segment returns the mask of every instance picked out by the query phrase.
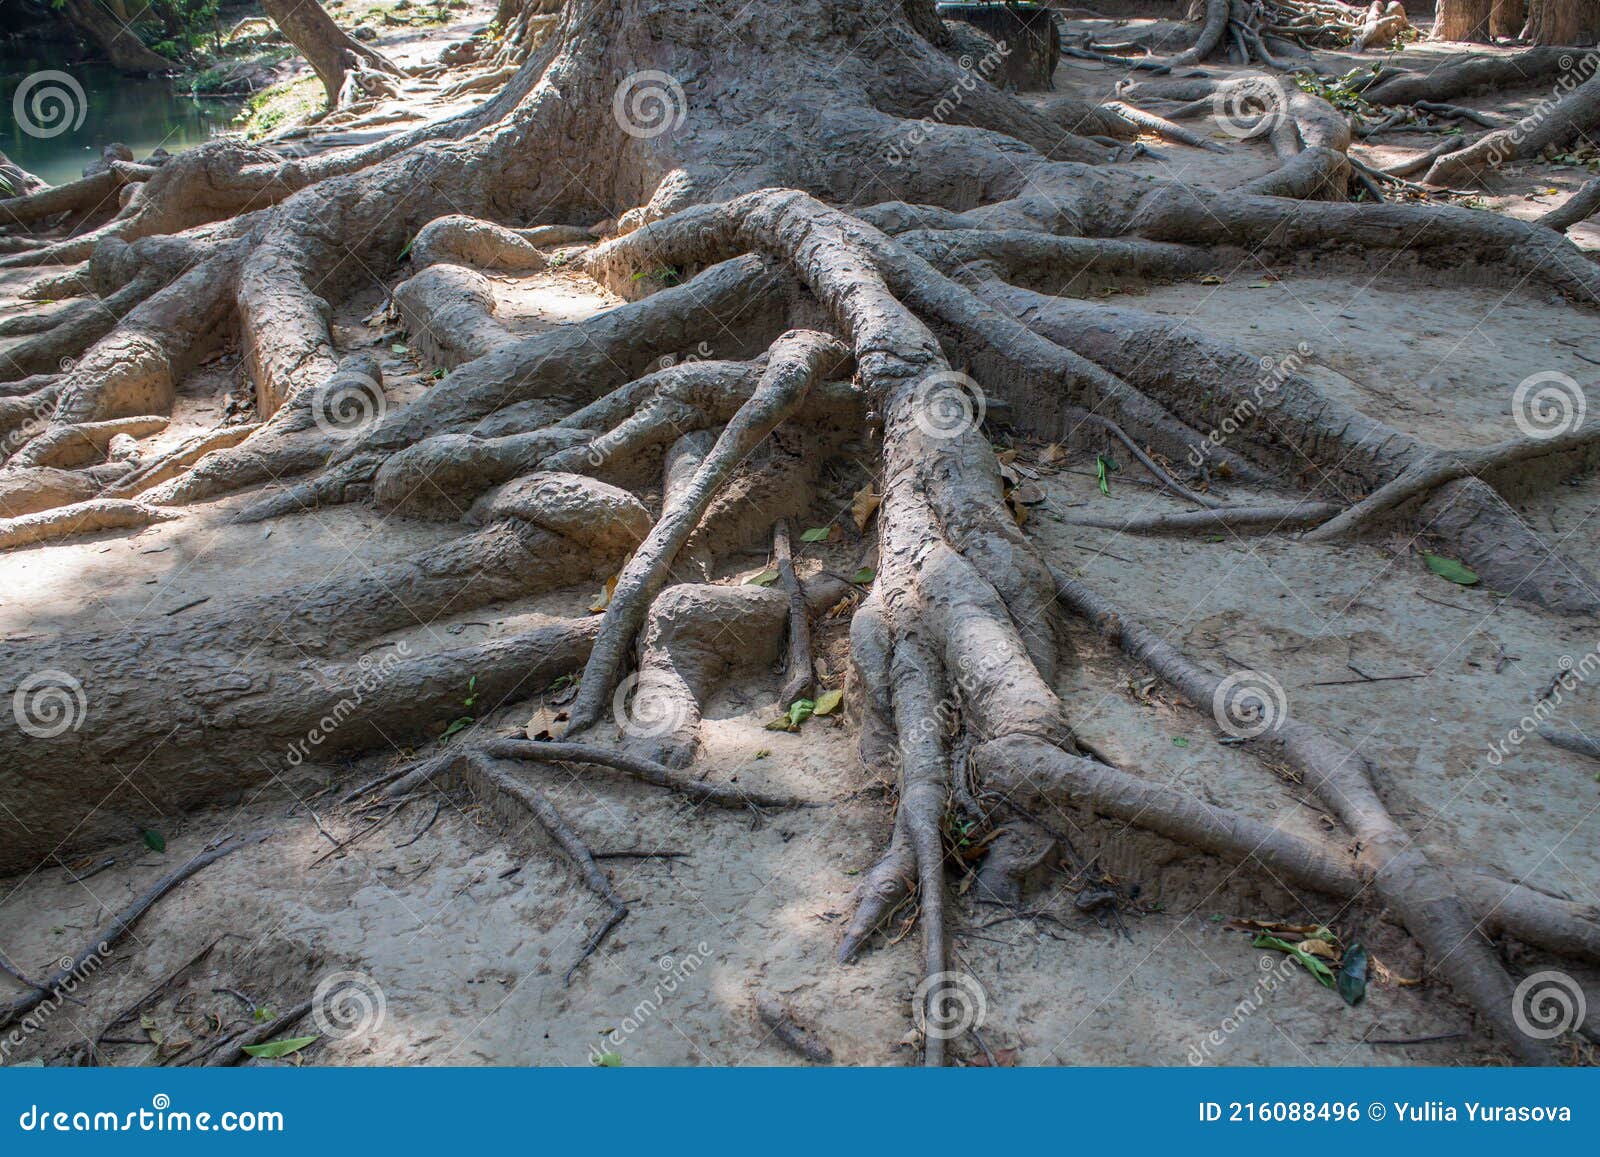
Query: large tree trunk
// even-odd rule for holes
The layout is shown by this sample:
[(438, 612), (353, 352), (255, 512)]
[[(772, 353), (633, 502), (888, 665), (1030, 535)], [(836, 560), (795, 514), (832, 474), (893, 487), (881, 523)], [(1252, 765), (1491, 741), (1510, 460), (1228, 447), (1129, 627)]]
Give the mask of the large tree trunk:
[(1590, 46), (1600, 41), (1600, 0), (1532, 0), (1525, 30), (1526, 38), (1539, 45)]
[[(867, 768), (895, 785), (896, 813), (840, 949), (851, 957), (897, 912), (917, 911), (929, 1016), (949, 975), (945, 834), (958, 812), (989, 823), (980, 776), (1121, 814), (1251, 869), (1264, 837), (1240, 818), (1091, 759), (1054, 688), (1064, 655), (1063, 607), (1099, 627), (1218, 721), (1220, 679), (1049, 565), (1018, 519), (981, 413), (989, 395), (1041, 440), (1102, 428), (1168, 487), (1222, 518), (1236, 517), (1157, 460), (1329, 499), (1368, 495), (1319, 531), (1344, 533), (1383, 514), (1431, 534), (1496, 588), (1570, 614), (1600, 612), (1591, 577), (1545, 545), (1495, 491), (1541, 456), (1592, 454), (1599, 431), (1457, 455), (1357, 410), (1297, 372), (1264, 397), (1254, 356), (1147, 312), (1032, 291), (1098, 277), (1184, 279), (1227, 260), (1288, 263), (1337, 246), (1386, 269), (1401, 251), (1425, 268), (1478, 264), (1588, 303), (1600, 298), (1600, 271), (1553, 229), (1451, 206), (1350, 203), (1349, 119), (1298, 89), (1259, 108), (1281, 166), (1227, 192), (1108, 165), (1119, 151), (1070, 131), (1082, 115), (1122, 132), (1185, 130), (1117, 107), (1027, 106), (960, 68), (915, 30), (899, 5), (825, 0), (579, 0), (563, 12), (554, 38), (479, 109), (368, 146), (295, 161), (227, 143), (115, 174), (138, 187), (117, 222), (26, 259), (90, 264), (68, 278), (119, 303), (123, 320), (93, 343), (52, 333), (0, 353), (0, 382), (73, 360), (7, 391), (0, 418), (19, 430), (0, 496), (28, 513), (0, 520), (0, 547), (184, 517), (189, 504), (275, 481), (237, 520), (264, 520), (334, 503), (371, 502), (395, 516), (457, 523), (457, 535), (409, 560), (115, 633), (15, 639), (0, 648), (18, 727), (0, 729), (0, 872), (135, 831), (152, 804), (179, 809), (269, 778), (285, 753), (357, 752), (377, 737), (436, 738), (471, 676), (485, 708), (519, 711), (553, 673), (580, 674), (561, 745), (461, 734), (443, 755), (627, 767), (649, 782), (738, 803), (745, 785), (678, 777), (712, 672), (774, 651), (740, 636), (801, 612), (802, 600), (683, 578), (809, 511), (820, 466), (849, 438), (875, 446), (876, 565), (839, 612), (852, 611), (848, 701)], [(1462, 892), (1384, 800), (1383, 770), (1304, 722), (1260, 743), (1273, 767), (1291, 767), (1342, 832), (1327, 842), (1271, 838), (1273, 869), (1345, 896), (1365, 887), (1404, 922), (1442, 976), (1523, 1060), (1551, 1061), (1555, 1050), (1518, 1026), (1507, 969), (1477, 929), (1499, 900)], [(128, 442), (160, 426), (187, 369), (235, 338), (264, 422), (243, 443), (123, 468)], [(407, 405), (382, 413), (382, 383), (365, 348), (342, 350), (329, 305), (395, 271), (404, 252), (412, 265), (394, 303), (452, 371)], [(616, 579), (604, 612), (483, 645), (371, 664), (387, 637), (419, 621), (596, 581)], [(588, 275), (630, 302), (586, 321), (520, 337), (496, 317), (491, 271), (541, 269), (544, 245), (587, 238), (584, 226), (609, 238), (580, 259)], [(1263, 91), (1250, 78), (1173, 78), (1178, 99), (1218, 107)], [(351, 67), (323, 12), (303, 5), (309, 58)], [(1594, 924), (1564, 910), (1528, 934), (1565, 947), (1590, 944)], [(640, 702), (667, 706), (668, 735), (639, 726)], [(340, 433), (341, 401), (382, 415)], [(925, 1057), (942, 1061), (946, 1038), (928, 1032)], [(648, 753), (610, 743), (611, 721)], [(1226, 447), (1200, 434), (1237, 421)], [(718, 358), (679, 360), (707, 340)], [(19, 222), (38, 207), (0, 203)]]
[(1488, 43), (1491, 39), (1491, 18), (1494, 0), (1438, 0), (1432, 38), (1437, 40)]
[(262, 0), (262, 8), (307, 61), (323, 84), (330, 108), (347, 106), (364, 97), (381, 95), (390, 89), (382, 78), (402, 76), (404, 71), (379, 51), (356, 40), (344, 32), (316, 0)]
[(63, 0), (62, 10), (68, 20), (81, 29), (104, 50), (112, 65), (120, 71), (131, 73), (155, 73), (171, 71), (176, 65), (144, 45), (124, 23), (120, 21), (97, 0)]
[(1491, 32), (1497, 38), (1513, 39), (1521, 36), (1523, 29), (1527, 22), (1528, 7), (1527, 0), (1494, 0), (1491, 16)]

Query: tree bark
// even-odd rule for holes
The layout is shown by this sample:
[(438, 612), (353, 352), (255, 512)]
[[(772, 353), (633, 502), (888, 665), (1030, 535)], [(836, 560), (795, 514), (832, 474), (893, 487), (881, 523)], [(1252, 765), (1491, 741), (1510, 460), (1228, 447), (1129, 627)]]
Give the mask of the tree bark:
[(1600, 0), (1532, 0), (1528, 14), (1525, 33), (1527, 39), (1538, 45), (1587, 46), (1600, 42)]
[(1487, 43), (1491, 41), (1491, 17), (1493, 0), (1439, 0), (1432, 38), (1437, 40)]
[(1528, 0), (1494, 0), (1491, 16), (1491, 31), (1496, 38), (1519, 38), (1528, 19)]
[(355, 40), (342, 30), (316, 0), (262, 0), (262, 8), (306, 60), (323, 84), (330, 108), (350, 103), (358, 96), (349, 86), (353, 74), (372, 72), (392, 76), (403, 75), (403, 70), (380, 52)]
[(84, 32), (105, 51), (112, 65), (120, 71), (136, 74), (168, 72), (177, 67), (174, 63), (145, 46), (131, 30), (119, 21), (96, 0), (63, 0), (62, 11), (69, 21)]
[[(268, 779), (275, 766), (445, 737), (467, 694), (481, 717), (583, 667), (556, 761), (671, 772), (609, 748), (612, 733), (692, 744), (698, 672), (721, 669), (723, 652), (673, 659), (707, 638), (693, 616), (759, 610), (770, 649), (786, 611), (778, 596), (667, 589), (675, 558), (730, 551), (815, 507), (815, 472), (842, 438), (876, 440), (876, 568), (850, 622), (850, 698), (866, 767), (897, 784), (895, 816), (839, 951), (848, 959), (914, 897), (927, 1002), (950, 967), (945, 836), (951, 800), (1022, 764), (1084, 778), (1093, 804), (1131, 777), (1085, 757), (1055, 685), (1067, 644), (1062, 608), (1093, 623), (1219, 723), (1227, 680), (1188, 661), (1150, 628), (1054, 571), (1013, 510), (983, 416), (983, 389), (996, 389), (1033, 436), (1057, 439), (1089, 412), (1171, 461), (1228, 466), (1206, 477), (1275, 480), (1315, 500), (1378, 492), (1448, 453), (1328, 395), (1298, 370), (1264, 394), (1256, 356), (1140, 310), (1027, 289), (1111, 270), (1122, 277), (1187, 275), (1237, 250), (1284, 263), (1338, 243), (1391, 266), (1398, 251), (1439, 269), (1478, 263), (1592, 304), (1600, 298), (1600, 270), (1550, 228), (1455, 206), (1330, 203), (1348, 196), (1349, 119), (1307, 92), (1262, 110), (1281, 168), (1240, 188), (1211, 190), (1110, 164), (1116, 153), (960, 70), (886, 0), (588, 0), (564, 12), (551, 42), (478, 109), (379, 142), (292, 161), (230, 142), (191, 151), (146, 174), (124, 165), (137, 197), (116, 224), (4, 265), (90, 260), (87, 289), (146, 294), (104, 338), (52, 348), (60, 369), (0, 397), (26, 432), (3, 477), (37, 514), (86, 531), (181, 517), (184, 504), (299, 476), (231, 517), (239, 524), (336, 503), (369, 502), (397, 517), (464, 520), (460, 533), (405, 559), (119, 630), (0, 640), (15, 728), (0, 728), (0, 873), (135, 833), (153, 804), (174, 811)], [(1525, 1061), (1557, 1057), (1511, 1015), (1512, 979), (1414, 833), (1386, 810), (1383, 771), (1296, 719), (1262, 747), (1294, 770), (1345, 834), (1327, 848), (1408, 926), (1452, 986)], [(1495, 587), (1570, 614), (1600, 613), (1594, 581), (1543, 543), (1482, 476), (1456, 477), (1419, 495), (1414, 521)], [(235, 341), (265, 417), (255, 433), (151, 489), (134, 488), (111, 444), (161, 424), (186, 373), (222, 341)], [(384, 414), (376, 358), (343, 345), (332, 306), (403, 263), (411, 278), (394, 293), (417, 327), (485, 339), (430, 390)], [(629, 301), (597, 316), (519, 338), (496, 330), (481, 268), (538, 268), (527, 252), (555, 224), (609, 238), (578, 259), (591, 279)], [(591, 584), (618, 576), (602, 614), (461, 648), (410, 655), (392, 634), (472, 609)], [(313, 3), (295, 5), (347, 73), (358, 50)], [(101, 500), (34, 505), (46, 486), (97, 487), (110, 478)], [(494, 755), (545, 746), (462, 735), (450, 743)], [(1213, 106), (1219, 82), (1185, 76), (1186, 100)], [(46, 527), (25, 512), (0, 528), (31, 544)], [(624, 672), (643, 626), (644, 658), (629, 708)], [(343, 397), (378, 413), (346, 434)], [(948, 1038), (926, 1033), (925, 1058), (940, 1064)], [(1198, 434), (1231, 421), (1227, 447)], [(1166, 796), (1168, 820), (1196, 816)]]

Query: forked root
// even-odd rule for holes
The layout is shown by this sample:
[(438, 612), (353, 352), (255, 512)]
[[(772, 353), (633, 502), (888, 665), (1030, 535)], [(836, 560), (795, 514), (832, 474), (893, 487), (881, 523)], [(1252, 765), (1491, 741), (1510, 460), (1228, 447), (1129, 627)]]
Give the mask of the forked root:
[(791, 331), (774, 344), (767, 367), (751, 397), (729, 423), (674, 506), (666, 510), (619, 577), (573, 706), (567, 734), (577, 735), (596, 723), (612, 694), (624, 651), (631, 643), (652, 600), (668, 579), (673, 559), (687, 541), (731, 472), (778, 424), (798, 410), (813, 384), (835, 371), (849, 354), (829, 335), (809, 331)]
[[(1558, 1057), (1548, 1043), (1524, 1033), (1513, 1016), (1513, 984), (1449, 879), (1396, 823), (1379, 797), (1376, 772), (1359, 754), (1306, 723), (1278, 717), (1261, 741), (1303, 775), (1307, 785), (1353, 835), (1363, 872), (1370, 876), (1373, 888), (1429, 953), (1434, 966), (1527, 1063), (1555, 1063)], [(1074, 580), (1056, 576), (1061, 601), (1089, 621), (1130, 654), (1144, 662), (1193, 701), (1218, 703), (1218, 711), (1228, 708), (1223, 680), (1194, 664), (1154, 632), (1123, 616), (1108, 602)]]
[(522, 824), (530, 815), (548, 837), (558, 845), (578, 870), (583, 882), (607, 910), (607, 914), (587, 937), (581, 952), (564, 974), (563, 983), (569, 985), (578, 969), (600, 947), (606, 936), (628, 916), (629, 909), (596, 861), (588, 845), (545, 795), (517, 778), (483, 751), (463, 748), (440, 771), (458, 776), (478, 798), (490, 802), (506, 821)]

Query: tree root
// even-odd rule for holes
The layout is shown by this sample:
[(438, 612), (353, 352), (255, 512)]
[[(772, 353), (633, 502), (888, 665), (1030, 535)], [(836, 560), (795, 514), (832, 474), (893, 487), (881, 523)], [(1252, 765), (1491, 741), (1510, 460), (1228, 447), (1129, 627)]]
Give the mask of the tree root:
[(495, 805), (502, 818), (520, 826), (530, 814), (550, 839), (558, 845), (578, 870), (583, 882), (607, 910), (607, 915), (587, 937), (581, 952), (563, 975), (563, 985), (569, 985), (578, 970), (629, 913), (627, 905), (616, 892), (605, 872), (599, 867), (590, 848), (547, 797), (497, 765), (494, 759), (481, 750), (463, 749), (441, 770), (457, 775), (476, 796)]
[(1071, 517), (1065, 524), (1116, 530), (1123, 533), (1158, 535), (1210, 534), (1218, 531), (1268, 533), (1317, 526), (1339, 509), (1331, 504), (1307, 501), (1281, 506), (1225, 506), (1202, 510), (1120, 518)]
[[(1261, 741), (1303, 774), (1312, 792), (1349, 829), (1358, 847), (1357, 860), (1370, 875), (1373, 888), (1430, 954), (1434, 966), (1526, 1063), (1554, 1063), (1555, 1055), (1546, 1043), (1523, 1033), (1513, 1018), (1512, 982), (1484, 940), (1448, 878), (1397, 825), (1380, 799), (1377, 774), (1357, 752), (1279, 710)], [(1061, 600), (1193, 700), (1225, 707), (1223, 680), (1198, 667), (1148, 629), (1120, 615), (1112, 605), (1073, 580), (1057, 576)]]
[(178, 512), (155, 507), (136, 501), (103, 498), (88, 500), (35, 513), (0, 519), (0, 551), (78, 535), (108, 530), (137, 529), (179, 517)]
[[(245, 520), (372, 495), (387, 511), (463, 520), (472, 529), (411, 559), (142, 627), (135, 635), (7, 644), (7, 665), (82, 679), (99, 711), (59, 747), (0, 734), (0, 791), (29, 810), (28, 829), (0, 820), (0, 870), (24, 867), (65, 841), (114, 839), (129, 818), (106, 769), (118, 757), (159, 753), (146, 771), (155, 798), (181, 806), (262, 778), (261, 751), (302, 759), (437, 739), (468, 685), (498, 709), (586, 663), (567, 738), (599, 724), (633, 646), (641, 648), (635, 713), (654, 696), (693, 714), (729, 657), (706, 623), (755, 624), (754, 657), (775, 656), (791, 622), (784, 696), (801, 694), (803, 605), (826, 587), (793, 581), (791, 529), (825, 453), (863, 430), (883, 437), (874, 581), (853, 619), (847, 704), (868, 769), (894, 784), (895, 814), (883, 855), (865, 877), (839, 951), (848, 960), (897, 913), (921, 926), (919, 1022), (934, 1011), (949, 964), (946, 831), (997, 786), (1151, 817), (1176, 837), (1344, 898), (1373, 894), (1398, 915), (1443, 977), (1526, 1059), (1550, 1059), (1509, 1021), (1510, 980), (1477, 934), (1479, 925), (1591, 959), (1600, 945), (1596, 914), (1470, 870), (1444, 876), (1387, 812), (1375, 770), (1332, 738), (1287, 717), (1260, 745), (1293, 765), (1349, 833), (1352, 848), (1327, 848), (1157, 790), (1081, 754), (1053, 685), (1064, 650), (1060, 607), (1085, 615), (1197, 702), (1222, 683), (1090, 593), (1054, 576), (1010, 515), (977, 384), (1006, 384), (994, 407), (1044, 437), (1088, 422), (1118, 441), (1173, 493), (1208, 509), (1165, 516), (1162, 530), (1263, 525), (1263, 507), (1228, 507), (1164, 462), (1188, 462), (1198, 477), (1282, 483), (1318, 466), (1315, 494), (1269, 517), (1326, 518), (1321, 499), (1395, 491), (1436, 449), (1330, 398), (1292, 365), (1265, 387), (1255, 358), (1143, 313), (1037, 293), (1188, 275), (1244, 253), (1294, 261), (1323, 250), (1515, 271), (1586, 304), (1600, 297), (1600, 272), (1553, 229), (1445, 207), (1308, 203), (1350, 195), (1347, 119), (1296, 88), (1262, 124), (1281, 167), (1242, 190), (1219, 193), (1058, 158), (1110, 159), (1110, 147), (1060, 130), (1065, 116), (1124, 141), (1132, 125), (1182, 140), (1173, 122), (1123, 109), (1028, 108), (985, 86), (935, 117), (960, 74), (928, 4), (920, 38), (900, 12), (812, 0), (794, 18), (830, 42), (826, 88), (792, 70), (742, 74), (703, 46), (772, 16), (719, 0), (661, 11), (652, 0), (614, 0), (563, 12), (556, 35), (479, 110), (363, 147), (291, 162), (259, 150), (209, 146), (162, 165), (112, 168), (131, 193), (116, 220), (6, 262), (94, 259), (51, 284), (57, 294), (154, 287), (64, 373), (3, 394), (5, 421), (23, 430), (48, 401), (52, 419), (20, 449), (28, 503), (136, 492), (151, 504), (179, 504), (287, 475), (315, 473), (247, 509)], [(399, 794), (445, 770), (531, 813), (566, 850), (610, 914), (584, 958), (627, 909), (550, 802), (499, 769), (500, 759), (608, 767), (701, 803), (730, 808), (803, 806), (793, 797), (697, 779), (676, 767), (693, 727), (650, 750), (466, 734), (389, 784)], [(314, 430), (313, 400), (340, 375), (374, 376), (339, 356), (333, 304), (397, 264), (409, 241), (416, 274), (398, 293), (421, 354), (458, 367), (434, 388), (345, 440)], [(236, 328), (263, 424), (237, 446), (191, 445), (145, 466), (85, 429), (169, 409), (180, 376)], [(578, 239), (489, 221), (603, 221), (588, 272), (635, 303), (534, 337), (512, 340), (470, 265), (538, 269), (540, 245)], [(360, 649), (437, 615), (604, 579), (622, 569), (605, 615), (421, 657)], [(1459, 475), (1397, 501), (1482, 556), (1542, 548), (1479, 475)], [(682, 121), (658, 136), (632, 133), (612, 107), (616, 77), (662, 66), (694, 70)], [(1277, 61), (1265, 5), (1211, 2), (1200, 50)], [(719, 573), (718, 550), (773, 526), (783, 591), (671, 581)], [(667, 459), (660, 518), (623, 486), (659, 486), (658, 452)], [(552, 163), (555, 141), (591, 142), (582, 161)], [(82, 797), (103, 790), (110, 802), (78, 833)], [(660, 367), (705, 342), (717, 358)], [(924, 1059), (939, 1064), (948, 1045), (926, 1033)], [(1024, 861), (995, 843), (999, 876)], [(916, 149), (916, 164), (864, 162)], [(1184, 99), (1210, 106), (1211, 81)], [(1510, 460), (1484, 466), (1503, 485)]]
[(1435, 451), (1412, 463), (1399, 475), (1355, 505), (1305, 535), (1306, 541), (1332, 541), (1357, 535), (1371, 526), (1378, 518), (1409, 501), (1435, 491), (1446, 484), (1464, 478), (1480, 478), (1539, 457), (1554, 456), (1586, 451), (1600, 444), (1600, 430), (1576, 428), (1549, 438), (1517, 439), (1473, 450)]
[(1548, 724), (1540, 725), (1539, 733), (1544, 739), (1558, 747), (1594, 758), (1600, 759), (1600, 741), (1574, 729), (1561, 728)]
[(1433, 162), (1424, 179), (1430, 185), (1457, 185), (1481, 182), (1489, 171), (1508, 161), (1536, 155), (1546, 147), (1560, 144), (1600, 124), (1600, 78), (1592, 78), (1565, 94), (1552, 108), (1542, 105), (1514, 126), (1489, 133), (1464, 148), (1444, 155)]
[(189, 877), (218, 860), (266, 838), (269, 833), (259, 832), (248, 836), (228, 838), (203, 850), (184, 864), (158, 880), (117, 913), (85, 946), (66, 959), (30, 993), (21, 996), (0, 1007), (0, 1028), (7, 1026), (45, 1001), (59, 998), (81, 981), (80, 971), (92, 962), (96, 969), (104, 962), (104, 956), (154, 904)]
[(799, 408), (813, 384), (835, 371), (846, 353), (830, 336), (794, 330), (774, 344), (767, 367), (750, 399), (731, 420), (675, 507), (666, 511), (620, 575), (570, 715), (567, 735), (578, 735), (596, 723), (614, 688), (623, 651), (639, 628), (649, 604), (667, 580), (671, 562), (699, 522), (720, 487), (734, 468), (773, 428)]
[(777, 996), (769, 991), (763, 990), (756, 995), (755, 1006), (758, 1016), (778, 1041), (801, 1057), (816, 1064), (833, 1064), (833, 1052), (811, 1032), (799, 1024)]
[[(1373, 874), (1348, 848), (1325, 845), (1277, 827), (1086, 758), (1071, 756), (1039, 741), (1018, 737), (994, 741), (973, 753), (984, 774), (984, 784), (1018, 806), (1079, 808), (1125, 822), (1242, 866), (1248, 863), (1279, 882), (1349, 902), (1360, 901), (1374, 886)], [(1486, 933), (1507, 935), (1552, 952), (1592, 962), (1600, 960), (1600, 910), (1560, 899), (1489, 874), (1452, 866), (1451, 874), (1468, 906)]]
[(788, 705), (800, 699), (809, 698), (814, 683), (812, 655), (807, 600), (794, 570), (791, 552), (788, 519), (779, 519), (773, 529), (773, 555), (779, 578), (788, 601), (788, 652), (785, 669), (785, 678), (778, 700), (780, 710), (787, 709)]
[(206, 1067), (230, 1067), (244, 1063), (251, 1058), (247, 1048), (278, 1038), (288, 1029), (301, 1020), (311, 1011), (314, 1001), (308, 998), (295, 1004), (277, 1017), (263, 1023), (253, 1025), (219, 1043), (210, 1050), (201, 1063)]
[[(708, 783), (683, 775), (680, 771), (630, 753), (587, 744), (537, 741), (511, 738), (497, 738), (484, 741), (477, 746), (486, 754), (495, 758), (551, 763), (596, 765), (610, 768), (645, 783), (672, 791), (692, 801), (735, 810), (747, 808), (784, 809), (806, 806), (807, 801), (786, 794), (748, 790), (739, 785)], [(402, 794), (402, 779), (388, 789), (391, 796)]]
[(1562, 205), (1538, 218), (1537, 223), (1558, 232), (1563, 232), (1600, 211), (1600, 176), (1590, 180)]

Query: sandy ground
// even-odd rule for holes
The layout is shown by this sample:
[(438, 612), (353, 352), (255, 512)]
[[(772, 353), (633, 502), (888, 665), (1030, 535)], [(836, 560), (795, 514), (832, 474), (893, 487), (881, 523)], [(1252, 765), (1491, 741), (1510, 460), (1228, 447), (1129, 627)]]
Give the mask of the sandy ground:
[[(272, 836), (194, 877), (144, 918), (83, 987), (4, 1059), (80, 1061), (93, 1040), (109, 1064), (189, 1061), (220, 1033), (303, 999), (331, 972), (359, 970), (381, 988), (384, 1006), (349, 1037), (318, 1041), (302, 1059), (329, 1064), (590, 1064), (597, 1049), (630, 1064), (795, 1064), (754, 1015), (754, 993), (770, 989), (847, 1064), (907, 1064), (918, 938), (914, 932), (841, 967), (833, 956), (856, 881), (887, 839), (891, 803), (861, 767), (844, 721), (811, 719), (797, 735), (768, 731), (775, 677), (728, 686), (706, 712), (704, 768), (829, 804), (764, 818), (701, 809), (616, 777), (527, 768), (598, 852), (672, 853), (604, 861), (632, 914), (567, 986), (562, 980), (600, 909), (539, 831), (510, 829), (463, 793), (427, 793), (349, 847), (327, 854), (367, 825), (338, 795), (411, 751), (379, 751), (356, 766), (303, 766), (204, 814), (151, 817), (168, 844), (160, 855), (137, 840), (0, 884), (0, 950), (25, 972), (42, 974), (145, 885), (221, 834), (268, 829)], [(1594, 763), (1533, 740), (1493, 767), (1484, 757), (1563, 667), (1600, 647), (1596, 622), (1556, 618), (1428, 573), (1408, 536), (1328, 548), (1275, 539), (1148, 540), (1070, 525), (1079, 514), (1180, 508), (1126, 463), (1101, 493), (1090, 454), (1055, 455), (996, 430), (1046, 489), (1026, 528), (1045, 552), (1216, 670), (1267, 670), (1281, 682), (1293, 712), (1352, 741), (1380, 770), (1389, 804), (1432, 855), (1483, 864), (1575, 900), (1600, 903), (1600, 794)], [(954, 966), (977, 978), (985, 1007), (980, 1036), (954, 1042), (962, 1060), (1033, 1064), (1492, 1064), (1504, 1059), (1440, 983), (1398, 984), (1422, 971), (1417, 949), (1369, 908), (1344, 909), (1110, 821), (1063, 812), (1050, 820), (1125, 896), (1116, 920), (1079, 912), (1072, 872), (1048, 873), (1020, 915), (960, 898), (953, 914)], [(1556, 369), (1592, 383), (1600, 336), (1594, 316), (1517, 285), (1451, 284), (1303, 267), (1264, 285), (1258, 269), (1120, 295), (1115, 303), (1185, 318), (1272, 360), (1305, 345), (1318, 383), (1405, 428), (1450, 444), (1510, 437), (1510, 389), (1530, 373)], [(104, 535), (0, 556), (0, 627), (10, 639), (94, 628), (131, 630), (206, 597), (216, 604), (315, 575), (335, 576), (408, 554), (455, 531), (350, 506), (243, 528), (224, 524), (240, 497), (136, 534)], [(1179, 701), (1077, 623), (1058, 684), (1079, 733), (1122, 767), (1315, 836), (1332, 826), (1302, 788), (1220, 736), (1207, 708)], [(1389, 971), (1354, 1008), (1226, 925), (1232, 916), (1323, 923), (1367, 944)], [(422, 650), (509, 633), (544, 615), (577, 613), (594, 592), (573, 590), (422, 625), (397, 637)], [(527, 329), (566, 323), (612, 304), (579, 276), (559, 271), (502, 285), (502, 309)], [(1523, 510), (1532, 523), (1593, 568), (1600, 479), (1558, 487)], [(340, 310), (339, 340), (384, 349), (397, 404), (432, 386), (380, 314), (378, 291)], [(218, 421), (224, 391), (244, 392), (235, 360), (224, 357), (186, 381), (169, 440)], [(1207, 184), (1238, 184), (1271, 164), (1255, 145), (1228, 159), (1163, 144), (1166, 159), (1138, 164)], [(1576, 185), (1578, 176), (1530, 165), (1486, 201), (1518, 213), (1530, 190)], [(843, 543), (805, 547), (800, 570), (854, 568), (859, 548)], [(1581, 687), (1565, 708), (1585, 729), (1600, 728), (1600, 690)], [(1115, 76), (1063, 66), (1059, 88), (1100, 93)], [(839, 672), (841, 622), (823, 622), (824, 660)], [(841, 514), (845, 487), (817, 499), (815, 526)], [(117, 1015), (166, 980), (169, 987), (116, 1027)], [(1587, 974), (1592, 1023), (1600, 1016), (1600, 976)], [(527, 717), (527, 705), (482, 722), (508, 726)], [(1532, 971), (1540, 960), (1512, 946), (1512, 965)], [(731, 560), (729, 582), (765, 560)]]

